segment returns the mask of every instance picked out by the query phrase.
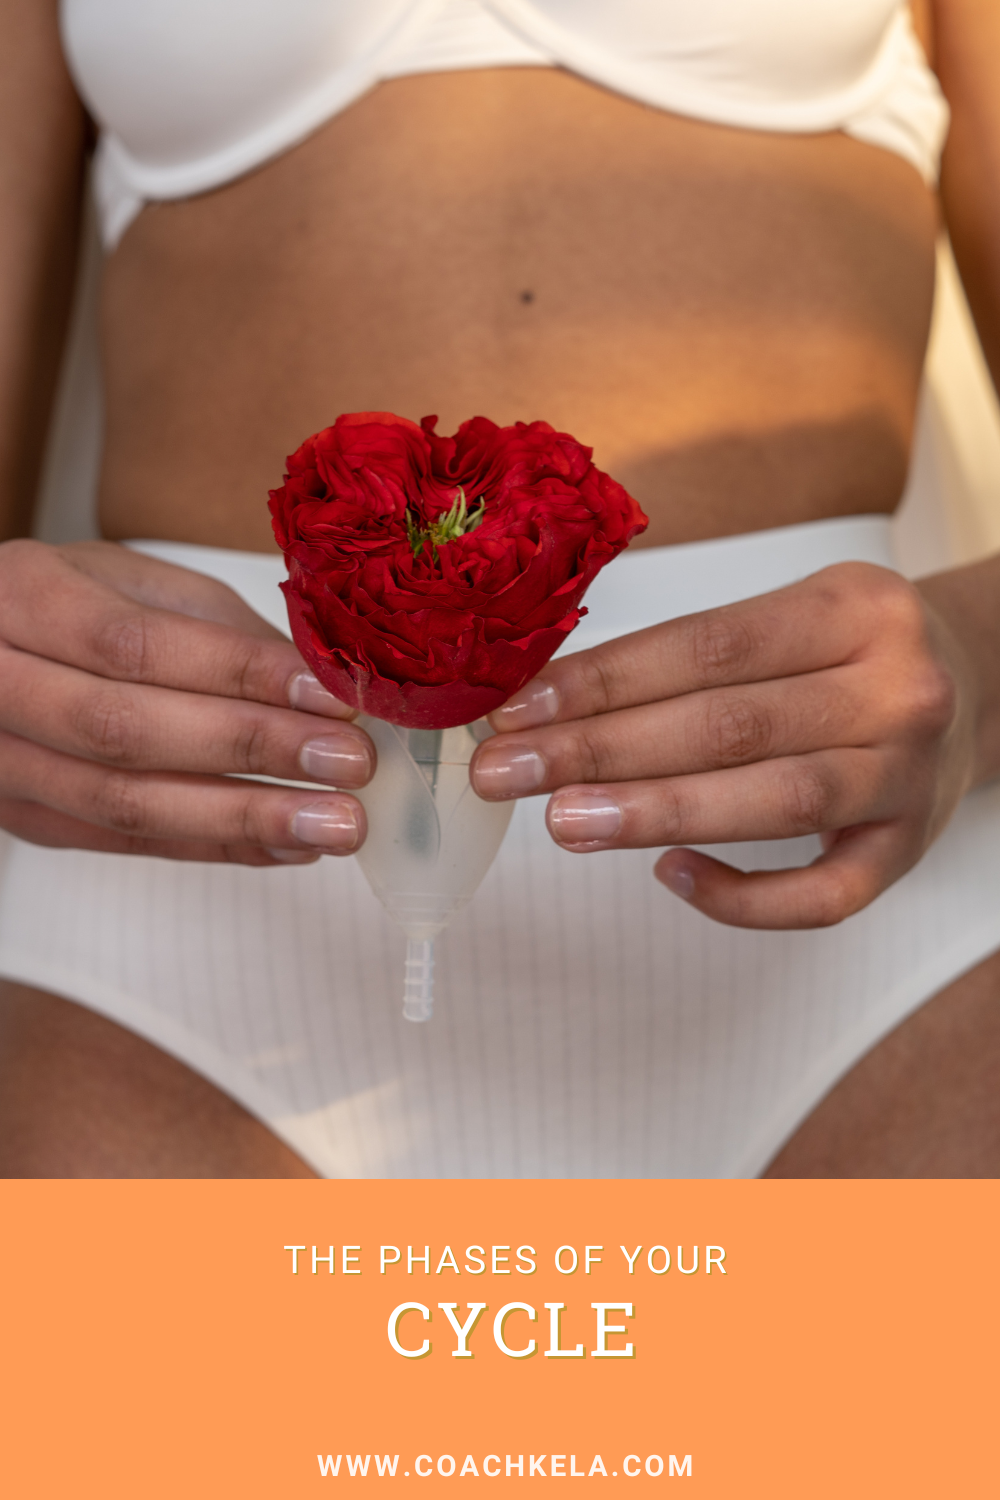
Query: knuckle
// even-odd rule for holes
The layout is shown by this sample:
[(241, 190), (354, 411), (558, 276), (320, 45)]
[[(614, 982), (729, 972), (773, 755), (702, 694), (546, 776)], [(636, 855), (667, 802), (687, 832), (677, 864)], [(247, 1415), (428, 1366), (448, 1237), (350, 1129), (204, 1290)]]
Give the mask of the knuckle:
[(705, 726), (706, 746), (709, 757), (720, 766), (745, 763), (766, 758), (770, 752), (774, 737), (771, 715), (752, 696), (729, 694), (709, 699)]
[(918, 592), (909, 581), (891, 569), (872, 563), (853, 561), (828, 566), (807, 580), (818, 598), (836, 611), (851, 610), (870, 623), (873, 630), (880, 636), (924, 634), (925, 614), (922, 600)]
[(266, 802), (259, 792), (251, 788), (246, 790), (238, 808), (234, 823), (233, 838), (226, 841), (244, 845), (259, 846), (274, 841), (274, 830), (268, 837)]
[(813, 578), (819, 586), (830, 588), (836, 597), (842, 599), (845, 594), (854, 596), (860, 593), (875, 601), (883, 600), (889, 608), (895, 600), (905, 601), (915, 594), (911, 584), (898, 573), (889, 568), (873, 563), (854, 560), (831, 565), (819, 571)]
[(142, 739), (137, 713), (126, 692), (98, 692), (78, 710), (73, 727), (82, 752), (90, 758), (116, 765), (132, 764), (139, 758)]
[(249, 718), (238, 727), (232, 746), (234, 764), (237, 770), (248, 773), (266, 773), (270, 760), (270, 737), (264, 725), (255, 719)]
[(821, 886), (813, 893), (810, 925), (819, 928), (835, 926), (852, 916), (866, 904), (866, 900), (853, 885), (838, 872), (828, 870)]
[(583, 700), (588, 706), (588, 712), (598, 714), (608, 712), (615, 706), (615, 675), (606, 654), (599, 648), (582, 654), (576, 663), (576, 670), (579, 675), (578, 689)]
[(831, 774), (814, 760), (803, 759), (793, 763), (786, 776), (783, 801), (788, 823), (795, 834), (806, 834), (830, 828), (837, 800), (837, 789)]
[(589, 721), (579, 721), (567, 739), (568, 759), (574, 770), (573, 778), (585, 782), (599, 781), (608, 774), (608, 759), (602, 735), (589, 726)]
[(114, 771), (102, 777), (95, 794), (94, 803), (94, 819), (99, 825), (127, 835), (139, 834), (145, 830), (146, 809), (141, 780), (128, 772)]
[(96, 629), (92, 644), (97, 658), (108, 675), (128, 680), (145, 680), (151, 652), (150, 625), (146, 617), (139, 613), (130, 613), (106, 621)]
[(246, 649), (238, 648), (232, 672), (236, 697), (249, 699), (256, 696), (255, 690), (260, 678), (259, 652), (251, 647)]
[(232, 655), (229, 662), (228, 675), (232, 685), (230, 690), (233, 696), (253, 701), (285, 701), (285, 686), (289, 673), (289, 666), (283, 655), (275, 656), (275, 643), (247, 636), (241, 633), (232, 641)]
[(660, 782), (657, 789), (657, 799), (656, 808), (659, 837), (660, 842), (668, 845), (685, 842), (685, 829), (688, 823), (686, 798), (675, 781), (669, 779)]
[(888, 569), (873, 568), (869, 565), (871, 580), (868, 586), (868, 594), (878, 613), (881, 627), (893, 629), (907, 635), (924, 633), (926, 620), (923, 602), (918, 592), (909, 581)]
[(758, 644), (756, 634), (747, 621), (736, 613), (721, 611), (710, 611), (692, 617), (690, 623), (690, 651), (695, 671), (699, 680), (709, 685), (739, 675), (751, 661)]
[(284, 654), (275, 655), (275, 642), (252, 639), (240, 633), (227, 640), (218, 642), (214, 662), (218, 692), (224, 696), (245, 701), (287, 704), (287, 683), (292, 669)]
[(954, 679), (942, 664), (931, 659), (926, 661), (910, 683), (907, 698), (908, 718), (916, 729), (934, 737), (944, 733), (952, 724), (957, 708), (957, 689)]

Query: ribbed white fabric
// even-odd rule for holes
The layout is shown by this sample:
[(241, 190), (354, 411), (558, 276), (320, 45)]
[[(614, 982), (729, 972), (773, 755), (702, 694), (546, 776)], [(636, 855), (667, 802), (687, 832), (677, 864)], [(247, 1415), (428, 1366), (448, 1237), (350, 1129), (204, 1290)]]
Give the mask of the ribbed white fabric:
[[(0, 973), (78, 999), (174, 1052), (246, 1104), (320, 1171), (331, 1176), (735, 1176), (756, 1174), (838, 1075), (928, 996), (1000, 945), (1000, 783), (971, 794), (923, 861), (869, 908), (835, 929), (816, 932), (747, 932), (716, 925), (672, 897), (650, 877), (655, 850), (573, 856), (555, 847), (543, 829), (544, 798), (520, 802), (501, 853), (472, 904), (437, 941), (437, 1008), (433, 1022), (415, 1027), (400, 1018), (403, 944), (352, 860), (329, 859), (306, 868), (255, 870), (43, 849), (8, 839), (0, 886)], [(886, 519), (864, 517), (623, 555), (587, 597), (593, 613), (569, 643), (573, 648), (692, 607), (705, 607), (786, 583), (824, 564), (854, 557), (883, 564), (890, 559)], [(222, 578), (279, 622), (280, 559), (153, 542), (142, 549)], [(771, 868), (813, 858), (815, 839), (725, 847), (719, 853), (740, 865)]]
[(753, 129), (804, 133), (839, 129), (903, 155), (930, 181), (935, 177), (948, 109), (913, 33), (906, 5), (897, 0), (636, 0), (280, 0), (61, 0), (65, 51), (83, 96), (102, 128), (96, 176), (105, 243), (112, 246), (147, 199), (178, 198), (217, 187), (288, 149), (383, 79), (420, 72), (500, 66), (560, 66), (645, 104), (696, 118)]

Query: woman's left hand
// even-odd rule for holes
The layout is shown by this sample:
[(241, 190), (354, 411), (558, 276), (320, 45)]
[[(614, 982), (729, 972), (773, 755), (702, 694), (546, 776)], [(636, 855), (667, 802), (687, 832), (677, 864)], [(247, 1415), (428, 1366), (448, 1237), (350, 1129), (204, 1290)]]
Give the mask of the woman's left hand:
[(656, 863), (655, 874), (667, 887), (716, 920), (738, 926), (792, 929), (834, 924), (868, 904), (921, 858), (975, 778), (975, 731), (978, 691), (971, 661), (948, 627), (913, 585), (889, 570), (860, 562), (832, 566), (796, 584), (749, 601), (673, 620), (550, 663), (541, 674), (490, 717), (499, 734), (478, 748), (471, 771), (478, 795), (492, 800), (551, 792), (546, 823), (559, 846), (575, 852), (822, 835), (824, 853), (806, 868), (746, 873), (690, 848), (672, 848)]

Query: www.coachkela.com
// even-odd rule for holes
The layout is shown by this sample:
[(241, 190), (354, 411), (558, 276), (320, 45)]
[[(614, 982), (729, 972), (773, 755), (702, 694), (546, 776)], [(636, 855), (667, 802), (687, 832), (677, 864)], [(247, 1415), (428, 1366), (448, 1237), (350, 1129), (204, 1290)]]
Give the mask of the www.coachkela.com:
[(317, 1455), (320, 1472), (323, 1477), (430, 1477), (435, 1474), (444, 1477), (611, 1477), (692, 1477), (692, 1456), (668, 1454), (666, 1460), (659, 1454), (640, 1455), (632, 1453), (607, 1464), (600, 1454), (578, 1460), (575, 1454), (506, 1455), (488, 1454), (479, 1459), (468, 1453), (462, 1461), (449, 1454), (438, 1455), (420, 1454), (410, 1462), (410, 1467), (399, 1470), (400, 1455)]

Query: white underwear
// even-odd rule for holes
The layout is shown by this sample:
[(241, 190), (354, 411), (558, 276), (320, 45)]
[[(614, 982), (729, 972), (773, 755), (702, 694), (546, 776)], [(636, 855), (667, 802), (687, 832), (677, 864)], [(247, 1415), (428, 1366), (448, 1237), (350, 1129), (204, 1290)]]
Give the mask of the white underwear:
[[(671, 896), (651, 876), (656, 850), (572, 855), (553, 845), (544, 828), (545, 797), (520, 802), (500, 854), (472, 903), (437, 941), (436, 1012), (430, 1024), (416, 1027), (400, 1018), (404, 937), (389, 921), (353, 860), (329, 858), (302, 868), (253, 869), (41, 848), (8, 838), (0, 881), (0, 973), (85, 1004), (173, 1053), (240, 1101), (324, 1175), (379, 1177), (723, 1177), (756, 1175), (842, 1072), (922, 1002), (1000, 945), (1000, 782), (970, 794), (922, 862), (865, 910), (833, 930), (755, 933), (717, 925)], [(813, 523), (728, 539), (626, 553), (602, 573), (587, 597), (592, 612), (568, 641), (572, 651), (664, 618), (779, 587), (830, 563), (854, 558), (892, 565), (887, 519), (867, 517)], [(175, 544), (139, 543), (142, 550), (220, 578), (284, 629), (281, 558)], [(744, 867), (773, 868), (814, 858), (818, 840), (725, 845), (720, 856)]]

